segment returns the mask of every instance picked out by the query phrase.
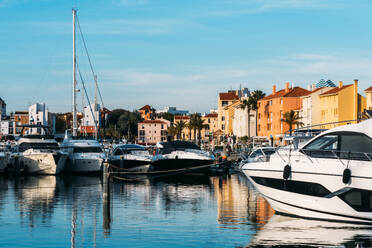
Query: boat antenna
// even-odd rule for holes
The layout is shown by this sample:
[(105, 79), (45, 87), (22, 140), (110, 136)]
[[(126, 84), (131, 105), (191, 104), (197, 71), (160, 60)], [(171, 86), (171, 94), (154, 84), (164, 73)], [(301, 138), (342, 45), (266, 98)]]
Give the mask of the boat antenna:
[(74, 9), (72, 9), (73, 23), (73, 100), (72, 104), (73, 108), (73, 136), (77, 136), (77, 120), (76, 101), (76, 26), (75, 28), (76, 20), (76, 10)]

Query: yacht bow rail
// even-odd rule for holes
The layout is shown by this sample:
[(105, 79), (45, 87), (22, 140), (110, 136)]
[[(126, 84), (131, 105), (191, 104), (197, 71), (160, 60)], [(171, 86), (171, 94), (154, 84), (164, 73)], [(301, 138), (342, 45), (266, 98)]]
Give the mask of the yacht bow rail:
[[(372, 161), (372, 153), (358, 152), (345, 151), (333, 150), (322, 150), (302, 149), (298, 149), (299, 152), (300, 150), (302, 156), (306, 156), (313, 164), (313, 162), (311, 158), (320, 158), (339, 159), (343, 164), (342, 160), (349, 160), (368, 161)], [(281, 157), (284, 162), (286, 158), (287, 158), (290, 152), (295, 150), (296, 149), (285, 147), (287, 148), (279, 148), (276, 153), (277, 155)], [(292, 152), (291, 156), (300, 156), (298, 155), (294, 155)]]

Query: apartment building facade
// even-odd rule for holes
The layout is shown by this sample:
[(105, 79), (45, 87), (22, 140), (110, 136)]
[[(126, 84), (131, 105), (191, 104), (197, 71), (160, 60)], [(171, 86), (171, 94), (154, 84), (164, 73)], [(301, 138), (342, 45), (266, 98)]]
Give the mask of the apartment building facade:
[(275, 84), (272, 88), (272, 94), (269, 95), (263, 98), (258, 101), (258, 108), (257, 115), (258, 113), (257, 134), (259, 136), (263, 136), (271, 138), (275, 140), (279, 139), (289, 130), (289, 126), (285, 123), (282, 120), (284, 113), (293, 110), (299, 112), (302, 107), (302, 101), (301, 97), (310, 93), (311, 92), (300, 87), (290, 87), (290, 84), (287, 82), (284, 89), (277, 91)]

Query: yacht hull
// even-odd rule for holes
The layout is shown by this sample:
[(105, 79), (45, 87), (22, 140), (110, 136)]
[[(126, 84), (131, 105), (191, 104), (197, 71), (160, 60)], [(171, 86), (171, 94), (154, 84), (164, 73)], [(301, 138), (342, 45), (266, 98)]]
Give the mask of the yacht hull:
[(101, 158), (69, 158), (66, 164), (64, 172), (69, 173), (99, 173), (103, 171), (103, 159)]
[(67, 157), (68, 156), (64, 154), (42, 153), (37, 154), (25, 154), (20, 156), (18, 160), (21, 166), (25, 168), (27, 173), (32, 174), (38, 174), (55, 175), (61, 173), (64, 168)]
[[(196, 167), (204, 165), (212, 164), (214, 160), (193, 159), (184, 159), (180, 158), (176, 159), (170, 158), (168, 159), (160, 159), (152, 162), (152, 170), (155, 171), (164, 171), (182, 169)], [(202, 171), (205, 172), (209, 171), (209, 167), (205, 167)]]
[(125, 171), (131, 171), (146, 172), (149, 170), (151, 161), (147, 160), (140, 160), (122, 159), (118, 159), (114, 160), (111, 160), (110, 162), (113, 166), (113, 168), (118, 167), (117, 170), (123, 169)]
[[(286, 163), (273, 160), (276, 162), (250, 163), (242, 167), (244, 173), (260, 194), (268, 201), (275, 211), (285, 214), (314, 219), (330, 220), (335, 221), (349, 222), (368, 223), (372, 224), (372, 209), (370, 209), (372, 190), (372, 173), (369, 178), (365, 172), (358, 170), (349, 164), (352, 171), (351, 183), (347, 184), (343, 183), (343, 167), (333, 165), (331, 160), (323, 171), (319, 169), (319, 164), (300, 164), (293, 162), (291, 176), (286, 181), (283, 177), (283, 173)], [(363, 170), (363, 161), (359, 165), (359, 169)]]
[(0, 173), (3, 173), (6, 169), (9, 162), (7, 156), (3, 155), (5, 156), (0, 156)]

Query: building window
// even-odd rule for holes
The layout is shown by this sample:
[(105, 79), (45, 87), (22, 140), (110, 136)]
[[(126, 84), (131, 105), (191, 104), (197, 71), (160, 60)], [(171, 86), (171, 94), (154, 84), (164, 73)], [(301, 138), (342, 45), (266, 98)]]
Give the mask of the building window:
[(224, 106), (228, 105), (228, 101), (222, 101), (222, 106)]
[(162, 123), (161, 125), (161, 129), (164, 129), (164, 127)]
[(258, 125), (258, 131), (261, 131), (261, 127), (262, 126)]
[(226, 129), (225, 128), (225, 125), (222, 125), (222, 130)]
[(271, 124), (267, 124), (267, 130), (270, 131), (271, 129)]
[(283, 104), (283, 99), (281, 97), (280, 102), (280, 104)]
[(269, 101), (269, 106), (272, 106), (272, 100)]
[(225, 119), (224, 115), (223, 117), (222, 115), (222, 121), (226, 120)]

